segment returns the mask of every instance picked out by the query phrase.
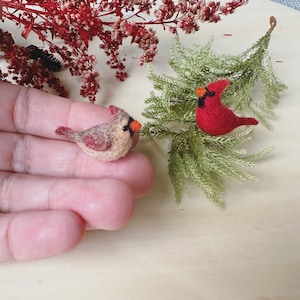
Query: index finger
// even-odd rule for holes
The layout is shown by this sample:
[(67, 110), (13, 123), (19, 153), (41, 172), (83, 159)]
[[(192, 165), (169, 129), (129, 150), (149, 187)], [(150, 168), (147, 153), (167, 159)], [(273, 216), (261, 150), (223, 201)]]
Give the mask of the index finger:
[[(53, 95), (36, 89), (19, 86), (4, 82), (0, 82), (0, 131), (14, 132), (39, 136), (49, 138), (56, 138), (55, 129), (59, 126), (67, 126), (77, 130), (81, 130), (106, 122), (110, 119), (110, 114), (108, 110), (100, 106), (89, 103), (73, 101), (69, 99)], [(83, 123), (86, 128), (81, 128)]]

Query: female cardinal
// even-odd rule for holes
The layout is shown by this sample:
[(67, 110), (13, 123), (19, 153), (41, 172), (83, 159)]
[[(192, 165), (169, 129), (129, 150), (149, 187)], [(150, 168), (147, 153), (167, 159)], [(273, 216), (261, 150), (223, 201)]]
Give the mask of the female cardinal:
[(221, 103), (221, 96), (223, 92), (230, 82), (229, 80), (224, 79), (211, 83), (205, 88), (197, 88), (196, 92), (199, 98), (198, 101), (198, 105), (196, 111), (196, 121), (199, 128), (203, 131), (209, 134), (214, 135), (222, 135), (226, 134), (230, 132), (237, 127), (243, 125), (257, 125), (258, 123), (257, 119), (236, 116), (233, 111), (228, 108)]
[(70, 140), (78, 144), (81, 149), (90, 155), (104, 161), (114, 161), (126, 155), (132, 146), (132, 140), (134, 133), (140, 129), (142, 125), (131, 117), (123, 110), (115, 106), (111, 105), (109, 109), (113, 117), (114, 118), (110, 121), (80, 132), (74, 131), (67, 127), (58, 127), (55, 132), (59, 135), (62, 135), (66, 137)]

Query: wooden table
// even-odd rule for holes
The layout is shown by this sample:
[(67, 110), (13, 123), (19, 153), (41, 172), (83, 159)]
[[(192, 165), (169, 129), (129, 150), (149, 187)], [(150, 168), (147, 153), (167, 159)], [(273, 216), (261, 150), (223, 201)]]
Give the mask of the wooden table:
[[(87, 232), (83, 241), (74, 251), (62, 256), (42, 261), (4, 264), (0, 266), (0, 299), (7, 300), (83, 300), (140, 300), (144, 299), (181, 300), (215, 300), (277, 300), (300, 299), (300, 166), (300, 80), (300, 12), (267, 0), (251, 0), (249, 4), (237, 11), (234, 15), (226, 17), (218, 24), (204, 24), (198, 34), (183, 37), (183, 44), (204, 43), (214, 34), (216, 52), (236, 54), (246, 49), (268, 30), (268, 20), (271, 15), (277, 16), (278, 24), (272, 35), (270, 50), (276, 62), (277, 75), (289, 86), (276, 109), (277, 119), (273, 121), (274, 131), (269, 132), (262, 127), (255, 130), (254, 142), (250, 145), (251, 150), (258, 150), (270, 145), (276, 145), (276, 151), (267, 159), (261, 161), (253, 173), (261, 179), (259, 183), (247, 182), (241, 185), (228, 184), (225, 197), (226, 207), (220, 210), (207, 200), (199, 189), (192, 187), (179, 206), (175, 204), (173, 192), (167, 173), (167, 157), (162, 145), (157, 147), (149, 142), (142, 142), (138, 149), (151, 157), (157, 172), (157, 180), (151, 195), (137, 201), (137, 209), (132, 221), (123, 229), (116, 232), (94, 231)], [(109, 72), (102, 80), (102, 93), (99, 98), (99, 103), (106, 105), (112, 102), (131, 111), (133, 115), (139, 116), (145, 106), (144, 101), (152, 89), (152, 83), (148, 80), (146, 67), (140, 69), (134, 61), (129, 63), (131, 76), (124, 84), (115, 81)], [(165, 32), (160, 32), (159, 54), (153, 68), (158, 72), (170, 72), (167, 62), (169, 54), (168, 50), (171, 37)], [(128, 57), (137, 55), (134, 49), (130, 49)], [(76, 89), (72, 98), (78, 98)]]

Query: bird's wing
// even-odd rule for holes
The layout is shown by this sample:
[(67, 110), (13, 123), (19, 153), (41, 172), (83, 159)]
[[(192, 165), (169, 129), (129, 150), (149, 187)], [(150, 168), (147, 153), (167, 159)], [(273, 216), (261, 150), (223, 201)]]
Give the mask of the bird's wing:
[(82, 139), (83, 143), (90, 149), (96, 151), (105, 151), (112, 147), (112, 141), (110, 135), (104, 134), (98, 132), (98, 134), (97, 135), (93, 134), (86, 134)]

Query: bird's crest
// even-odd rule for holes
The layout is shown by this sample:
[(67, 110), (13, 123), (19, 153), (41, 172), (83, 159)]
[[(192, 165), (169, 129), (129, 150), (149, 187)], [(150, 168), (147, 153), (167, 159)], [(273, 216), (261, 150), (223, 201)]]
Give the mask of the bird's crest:
[(115, 115), (124, 110), (122, 110), (122, 109), (113, 105), (111, 105), (110, 104), (109, 109), (112, 115)]

